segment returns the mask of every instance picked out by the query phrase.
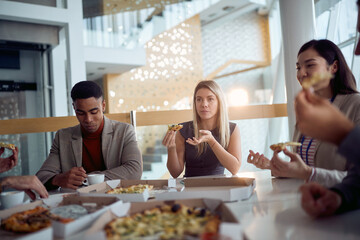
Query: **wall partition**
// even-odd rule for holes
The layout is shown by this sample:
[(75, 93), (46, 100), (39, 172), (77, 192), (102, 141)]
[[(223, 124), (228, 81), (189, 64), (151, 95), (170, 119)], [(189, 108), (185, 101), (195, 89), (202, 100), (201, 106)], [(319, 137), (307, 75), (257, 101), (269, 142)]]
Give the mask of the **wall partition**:
[[(169, 176), (166, 167), (167, 152), (161, 144), (161, 140), (167, 130), (167, 125), (177, 122), (183, 122), (191, 120), (192, 116), (192, 110), (170, 110), (166, 111), (156, 111), (124, 113), (106, 114), (107, 118), (135, 125), (137, 133), (138, 142), (143, 154), (144, 168), (143, 179), (165, 178)], [(286, 108), (286, 104), (275, 104), (271, 105), (243, 106), (229, 108), (230, 120), (239, 123), (242, 134), (242, 142), (256, 143), (256, 139), (263, 138), (267, 135), (266, 122), (270, 119), (286, 119), (287, 113)], [(52, 132), (62, 128), (73, 126), (77, 124), (77, 119), (74, 117), (54, 117), (50, 118), (38, 118), (18, 119), (0, 120), (0, 136), (11, 136), (11, 139), (18, 138), (22, 138), (33, 135), (40, 135), (48, 132)], [(3, 174), (0, 174), (0, 176), (10, 175), (35, 174), (47, 156), (39, 156), (38, 163), (31, 161), (31, 168), (25, 172), (21, 172), (15, 171)], [(43, 147), (42, 143), (33, 142), (34, 146), (31, 146), (31, 151), (40, 151)], [(142, 133), (148, 131), (156, 127), (158, 131), (153, 131), (148, 135), (144, 136)], [(29, 159), (24, 159), (23, 163), (30, 164)], [(136, 119), (136, 122), (132, 122), (131, 119)], [(244, 165), (247, 160), (243, 158)], [(247, 124), (245, 128), (242, 123)], [(154, 141), (150, 145), (149, 141)], [(248, 127), (251, 123), (251, 128)], [(264, 145), (264, 142), (259, 143)]]

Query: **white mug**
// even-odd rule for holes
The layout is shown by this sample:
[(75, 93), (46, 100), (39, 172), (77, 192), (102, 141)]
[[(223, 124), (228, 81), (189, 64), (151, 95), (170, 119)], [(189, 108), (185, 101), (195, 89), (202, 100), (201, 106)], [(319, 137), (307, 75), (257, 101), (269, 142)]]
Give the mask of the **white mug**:
[(2, 192), (0, 195), (1, 205), (2, 209), (6, 209), (9, 208), (22, 204), (24, 201), (24, 191), (11, 191), (7, 192)]
[(105, 175), (103, 174), (89, 174), (87, 178), (87, 181), (89, 185), (90, 185), (96, 184), (104, 182)]

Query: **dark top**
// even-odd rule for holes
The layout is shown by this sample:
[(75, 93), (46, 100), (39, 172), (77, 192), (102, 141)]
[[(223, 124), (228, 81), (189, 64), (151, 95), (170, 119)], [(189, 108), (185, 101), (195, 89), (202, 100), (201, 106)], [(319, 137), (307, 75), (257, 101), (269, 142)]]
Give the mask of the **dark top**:
[[(185, 177), (190, 177), (210, 175), (219, 175), (224, 174), (224, 168), (217, 158), (209, 145), (207, 144), (204, 152), (199, 156), (197, 156), (197, 150), (196, 146), (194, 146), (185, 142)], [(179, 132), (186, 140), (189, 138), (193, 138), (194, 136), (193, 121), (182, 123), (183, 127)], [(211, 131), (211, 132), (218, 143), (219, 141), (219, 134), (217, 128)], [(230, 131), (230, 135), (232, 134), (236, 126), (236, 123), (229, 122)]]
[(360, 127), (356, 126), (348, 135), (342, 142), (339, 146), (339, 153), (346, 157), (347, 161), (352, 165), (348, 171), (348, 173), (341, 183), (338, 184), (331, 188), (334, 192), (335, 191), (341, 195), (342, 199), (342, 203), (340, 207), (337, 211), (338, 213), (352, 210), (360, 208), (360, 150), (359, 146), (360, 142)]

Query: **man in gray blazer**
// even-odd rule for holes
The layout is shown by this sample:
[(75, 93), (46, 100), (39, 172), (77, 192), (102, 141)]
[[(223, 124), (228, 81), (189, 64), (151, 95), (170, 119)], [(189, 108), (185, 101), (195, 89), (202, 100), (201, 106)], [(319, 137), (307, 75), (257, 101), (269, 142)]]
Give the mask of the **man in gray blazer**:
[(138, 147), (134, 129), (132, 125), (111, 120), (104, 116), (105, 104), (101, 88), (95, 83), (90, 81), (83, 81), (74, 85), (71, 92), (71, 95), (76, 116), (80, 124), (69, 128), (61, 129), (57, 132), (48, 157), (36, 175), (48, 190), (59, 188), (57, 187), (76, 189), (81, 186), (88, 173), (104, 173), (106, 180), (113, 179), (140, 179), (142, 174), (142, 159), (140, 151)]

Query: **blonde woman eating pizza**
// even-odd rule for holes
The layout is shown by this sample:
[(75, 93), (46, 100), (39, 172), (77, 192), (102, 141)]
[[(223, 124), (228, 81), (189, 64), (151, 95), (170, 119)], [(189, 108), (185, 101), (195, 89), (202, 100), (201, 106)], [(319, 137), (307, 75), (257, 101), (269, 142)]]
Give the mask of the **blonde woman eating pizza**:
[(223, 175), (225, 167), (231, 174), (236, 174), (241, 166), (241, 146), (240, 133), (239, 129), (235, 123), (229, 122), (228, 117), (227, 109), (223, 92), (217, 83), (211, 80), (199, 82), (194, 90), (193, 103), (193, 121), (181, 123), (183, 127), (179, 131), (169, 130), (166, 134), (163, 140), (163, 145), (167, 147), (168, 154), (167, 167), (171, 175), (176, 178), (182, 173), (185, 167), (185, 177), (189, 177), (211, 175)]

